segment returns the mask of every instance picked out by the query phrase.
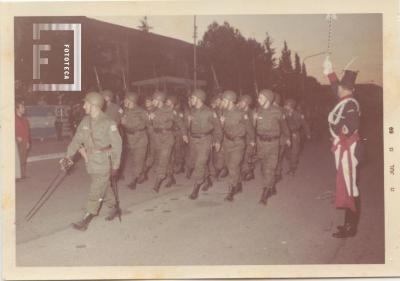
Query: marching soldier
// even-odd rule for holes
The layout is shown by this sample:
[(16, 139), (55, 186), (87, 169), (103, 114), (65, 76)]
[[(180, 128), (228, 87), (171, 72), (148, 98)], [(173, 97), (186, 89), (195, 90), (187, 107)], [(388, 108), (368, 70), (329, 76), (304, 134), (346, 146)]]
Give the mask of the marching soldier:
[[(275, 177), (276, 175), (276, 182), (279, 182), (282, 178), (282, 171), (283, 161), (285, 153), (287, 146), (287, 140), (285, 135), (283, 134), (282, 133), (279, 142), (279, 151), (277, 167)], [(284, 111), (280, 104), (281, 100), (281, 98), (279, 94), (275, 93), (274, 101), (273, 102), (273, 106), (284, 114)], [(275, 185), (271, 193), (275, 194), (276, 192)]]
[(129, 183), (128, 187), (133, 190), (136, 188), (137, 182), (139, 177), (143, 172), (145, 163), (148, 141), (147, 129), (149, 126), (149, 121), (147, 113), (145, 110), (138, 106), (138, 95), (133, 92), (128, 92), (125, 97), (124, 104), (126, 109), (122, 118), (121, 123), (127, 136), (127, 140), (129, 155), (128, 159), (130, 164), (129, 167), (131, 170), (132, 181)]
[[(170, 187), (175, 184), (176, 184), (176, 180), (174, 176), (176, 163), (178, 160), (177, 155), (177, 151), (181, 151), (180, 146), (183, 142), (182, 137), (182, 133), (180, 129), (181, 128), (175, 127), (173, 128), (174, 134), (174, 143), (171, 154), (170, 161), (167, 173), (167, 177), (165, 187), (169, 188)], [(169, 95), (166, 100), (166, 101), (165, 105), (171, 109), (175, 115), (177, 115), (179, 119), (181, 119), (180, 123), (183, 122), (183, 115), (182, 113), (178, 113), (175, 109), (176, 104), (178, 103), (178, 98), (174, 95)]]
[(229, 174), (229, 192), (225, 199), (229, 201), (233, 201), (234, 195), (242, 190), (241, 176), (240, 169), (243, 158), (246, 145), (246, 137), (249, 141), (250, 146), (255, 146), (254, 139), (254, 131), (249, 116), (235, 106), (237, 97), (235, 92), (227, 90), (223, 94), (222, 101), (223, 113), (220, 118), (223, 130), (224, 137), (223, 142), (224, 155)]
[[(242, 178), (246, 181), (248, 181), (254, 179), (254, 170), (253, 159), (255, 146), (254, 145), (250, 145), (251, 141), (251, 139), (250, 141), (247, 134), (246, 143), (246, 147), (243, 161), (241, 170)], [(251, 126), (253, 126), (253, 113), (250, 107), (252, 103), (252, 98), (248, 95), (244, 95), (239, 98), (238, 104), (237, 102), (237, 107), (245, 113), (247, 114), (247, 115), (250, 119)]]
[(336, 208), (345, 210), (344, 224), (337, 227), (338, 231), (332, 234), (334, 238), (341, 238), (352, 237), (356, 235), (360, 214), (360, 193), (357, 184), (357, 166), (360, 157), (358, 147), (360, 119), (360, 107), (358, 102), (353, 95), (355, 82), (357, 75), (356, 71), (345, 70), (342, 79), (339, 81), (333, 70), (329, 57), (326, 57), (324, 64), (324, 74), (329, 78), (333, 93), (339, 98), (337, 103), (328, 116), (329, 129), (333, 140), (332, 146), (332, 150), (335, 156), (335, 162), (337, 171), (336, 182)]
[(175, 142), (174, 128), (179, 128), (182, 132), (182, 136), (184, 131), (183, 125), (176, 112), (175, 112), (169, 107), (165, 106), (166, 94), (162, 92), (158, 91), (154, 93), (153, 99), (153, 103), (155, 110), (149, 114), (149, 119), (152, 123), (151, 129), (154, 140), (154, 157), (156, 180), (153, 189), (157, 194), (164, 179), (166, 178), (173, 146)]
[[(222, 133), (218, 116), (204, 104), (206, 97), (206, 93), (202, 90), (196, 88), (191, 95), (189, 100), (192, 107), (191, 112), (186, 116), (185, 121), (187, 132), (184, 137), (184, 142), (190, 142), (190, 153), (194, 166), (192, 177), (195, 182), (193, 191), (189, 198), (195, 200), (198, 196), (202, 184), (208, 188), (210, 184), (209, 179), (208, 167), (207, 165), (213, 145), (217, 151), (219, 150), (222, 137)], [(190, 141), (188, 138), (189, 135)]]
[[(262, 197), (261, 195), (260, 203), (266, 205), (268, 197), (272, 194), (273, 188), (275, 184), (275, 174), (278, 161), (280, 137), (283, 133), (287, 138), (289, 134), (287, 125), (285, 121), (285, 117), (281, 110), (272, 105), (275, 95), (271, 90), (264, 89), (260, 91), (258, 98), (258, 102), (260, 106), (254, 115), (254, 119), (257, 143), (257, 157), (260, 159), (263, 179), (264, 183)], [(287, 140), (287, 144), (290, 145), (290, 140)]]
[(119, 125), (120, 123), (123, 112), (123, 111), (118, 105), (113, 102), (114, 97), (114, 93), (109, 90), (103, 90), (102, 93), (103, 97), (104, 95), (105, 105), (105, 111), (104, 109), (105, 114), (109, 116), (115, 123)]
[(104, 104), (104, 99), (102, 95), (96, 92), (91, 92), (86, 95), (85, 100), (84, 107), (86, 115), (78, 127), (76, 133), (68, 147), (66, 157), (60, 161), (72, 162), (71, 158), (78, 150), (84, 157), (86, 164), (87, 171), (91, 178), (91, 182), (88, 200), (86, 208), (86, 212), (82, 220), (72, 224), (75, 229), (84, 231), (86, 230), (92, 218), (98, 214), (103, 202), (110, 210), (106, 220), (112, 220), (120, 214), (120, 210), (116, 205), (115, 197), (109, 189), (110, 185), (110, 177), (116, 177), (120, 163), (122, 144), (121, 136), (119, 134), (116, 122), (112, 120), (105, 114), (101, 110)]
[[(211, 167), (215, 170), (215, 174), (216, 178), (223, 178), (227, 176), (228, 174), (228, 170), (225, 164), (225, 161), (224, 154), (222, 146), (219, 151), (215, 150), (212, 151), (212, 155), (210, 163), (213, 167)], [(220, 121), (220, 118), (222, 114), (222, 93), (215, 96), (211, 103), (211, 107), (217, 115)]]
[(286, 150), (288, 154), (287, 155), (289, 162), (290, 167), (288, 173), (293, 176), (296, 172), (299, 160), (299, 156), (301, 148), (301, 129), (303, 129), (308, 139), (311, 139), (310, 131), (309, 127), (305, 119), (304, 115), (297, 111), (295, 109), (296, 102), (292, 99), (286, 99), (284, 107), (286, 120), (289, 128), (291, 139), (291, 146)]
[[(145, 163), (145, 167), (142, 173), (139, 177), (137, 181), (138, 185), (148, 180), (148, 173), (151, 168), (154, 161), (154, 140), (153, 131), (151, 130), (152, 122), (149, 123), (148, 132), (148, 146), (147, 150)], [(155, 109), (152, 102), (152, 95), (148, 96), (146, 96), (145, 99), (144, 103), (145, 109), (148, 115), (152, 113)]]

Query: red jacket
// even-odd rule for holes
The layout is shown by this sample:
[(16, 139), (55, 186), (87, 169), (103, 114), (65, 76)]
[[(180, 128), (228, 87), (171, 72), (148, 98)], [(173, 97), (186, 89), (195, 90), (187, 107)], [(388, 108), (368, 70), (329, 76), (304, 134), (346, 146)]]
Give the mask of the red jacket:
[(17, 115), (15, 115), (15, 131), (16, 137), (19, 137), (23, 139), (24, 141), (29, 142), (30, 139), (29, 124), (28, 120), (24, 117), (20, 117)]

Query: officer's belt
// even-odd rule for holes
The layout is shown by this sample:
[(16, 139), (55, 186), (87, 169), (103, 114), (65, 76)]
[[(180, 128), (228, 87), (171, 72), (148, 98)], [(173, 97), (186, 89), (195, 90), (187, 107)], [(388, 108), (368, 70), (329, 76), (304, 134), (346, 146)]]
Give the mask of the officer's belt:
[(258, 139), (264, 142), (272, 142), (272, 141), (280, 139), (280, 136), (275, 136), (263, 135), (257, 134)]
[(107, 145), (109, 146), (99, 148), (97, 149), (93, 149), (92, 152), (95, 153), (101, 153), (110, 152), (112, 147), (110, 146), (112, 145)]
[(242, 140), (246, 137), (244, 136), (238, 136), (234, 137), (226, 133), (224, 133), (224, 137), (231, 141)]
[(147, 128), (138, 129), (134, 130), (136, 129), (130, 129), (126, 128), (125, 130), (127, 134), (133, 135), (133, 134), (147, 130), (145, 129)]
[(166, 129), (158, 128), (153, 128), (153, 131), (156, 133), (168, 133), (173, 132), (173, 128)]
[(190, 137), (195, 138), (201, 138), (209, 136), (212, 134), (213, 130), (210, 131), (206, 133), (194, 133), (190, 132)]

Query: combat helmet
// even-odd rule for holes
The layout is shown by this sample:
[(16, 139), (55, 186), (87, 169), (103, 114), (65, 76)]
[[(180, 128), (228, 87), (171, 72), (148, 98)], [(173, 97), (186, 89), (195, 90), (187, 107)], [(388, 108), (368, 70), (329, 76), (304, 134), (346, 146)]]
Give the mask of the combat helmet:
[(84, 101), (89, 103), (90, 104), (98, 107), (101, 108), (103, 107), (105, 101), (103, 95), (97, 92), (89, 92), (85, 97)]

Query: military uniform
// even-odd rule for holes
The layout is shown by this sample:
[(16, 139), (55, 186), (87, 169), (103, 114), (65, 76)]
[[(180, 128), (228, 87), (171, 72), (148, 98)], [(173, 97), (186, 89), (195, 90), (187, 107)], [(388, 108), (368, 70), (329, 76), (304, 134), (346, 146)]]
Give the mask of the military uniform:
[[(251, 142), (254, 142), (254, 133), (253, 135), (253, 139), (250, 139), (249, 135), (246, 135), (246, 149), (245, 147), (244, 157), (241, 168), (241, 172), (243, 180), (247, 181), (253, 179), (254, 179), (254, 159), (255, 147), (251, 145)], [(249, 108), (252, 102), (252, 98), (248, 95), (244, 95), (242, 96), (241, 96), (238, 102), (238, 106), (243, 103), (248, 106), (240, 109), (247, 115), (250, 120), (251, 127), (254, 132), (253, 112), (254, 111)]]
[(154, 168), (156, 175), (156, 182), (154, 190), (158, 192), (161, 183), (166, 177), (170, 161), (172, 151), (175, 141), (174, 128), (177, 127), (181, 130), (183, 129), (183, 125), (181, 121), (176, 112), (164, 105), (160, 108), (156, 108), (152, 114), (150, 118), (152, 123), (151, 130), (154, 137), (154, 158), (153, 163), (155, 164)]
[[(261, 168), (263, 179), (263, 193), (261, 197), (260, 203), (266, 204), (266, 201), (272, 191), (275, 184), (275, 173), (278, 162), (280, 138), (283, 133), (287, 137), (289, 133), (285, 119), (285, 117), (281, 110), (271, 105), (266, 108), (260, 107), (254, 117), (256, 135), (257, 157), (261, 162)], [(266, 96), (268, 100), (272, 103), (274, 96), (273, 92), (268, 90), (264, 90), (259, 93)]]
[[(213, 150), (212, 153), (212, 160), (210, 161), (210, 165), (214, 166), (210, 168), (210, 170), (212, 169), (216, 170), (214, 172), (216, 177), (226, 177), (228, 173), (228, 171), (225, 162), (224, 151), (223, 146), (219, 151)], [(215, 112), (220, 120), (220, 119), (222, 115), (222, 110), (216, 108)]]
[(144, 169), (145, 163), (148, 144), (148, 140), (147, 129), (149, 126), (149, 121), (147, 112), (139, 106), (135, 106), (134, 108), (125, 110), (124, 115), (122, 119), (122, 124), (125, 130), (127, 140), (129, 155), (128, 159), (129, 159), (128, 166), (131, 172), (132, 181), (130, 186), (133, 190), (136, 186), (138, 178), (142, 173)]
[(289, 128), (291, 138), (291, 145), (289, 149), (287, 149), (287, 158), (288, 156), (290, 166), (289, 173), (293, 175), (297, 169), (301, 147), (301, 130), (303, 129), (306, 135), (310, 137), (310, 130), (308, 125), (303, 114), (295, 110), (292, 112), (286, 112), (285, 114), (287, 123)]
[(106, 115), (110, 117), (116, 124), (120, 124), (121, 118), (123, 114), (123, 110), (116, 104), (112, 102), (109, 102), (106, 106), (105, 111), (104, 111)]
[(229, 173), (229, 183), (231, 191), (236, 192), (241, 189), (241, 163), (242, 163), (246, 146), (246, 137), (249, 142), (254, 142), (254, 131), (248, 115), (234, 106), (231, 110), (224, 110), (223, 117), (223, 130), (224, 134), (223, 145), (224, 157)]
[(336, 208), (345, 210), (344, 224), (337, 227), (338, 231), (332, 234), (334, 238), (341, 238), (352, 237), (356, 235), (360, 216), (360, 191), (358, 185), (358, 176), (357, 167), (360, 159), (359, 132), (361, 110), (358, 102), (353, 95), (355, 82), (358, 72), (349, 70), (345, 70), (340, 82), (333, 70), (328, 57), (324, 64), (324, 74), (326, 74), (330, 82), (334, 94), (339, 97), (335, 106), (331, 111), (328, 116), (329, 129), (332, 137), (332, 151), (335, 157), (335, 164), (337, 172), (336, 177), (336, 198), (335, 202)]
[(200, 185), (204, 183), (205, 179), (209, 176), (208, 163), (213, 143), (221, 143), (222, 134), (221, 127), (217, 115), (210, 109), (206, 105), (202, 105), (199, 109), (192, 109), (191, 114), (187, 116), (186, 121), (188, 133), (190, 137), (190, 153), (194, 166), (192, 177), (196, 184), (200, 189)]
[[(282, 177), (283, 161), (286, 151), (287, 147), (288, 136), (286, 136), (283, 134), (281, 134), (281, 136), (279, 140), (279, 148), (278, 161), (275, 176), (276, 174), (276, 181), (282, 180), (281, 179)], [(285, 113), (283, 109), (278, 103), (274, 103), (273, 106), (283, 114)]]

